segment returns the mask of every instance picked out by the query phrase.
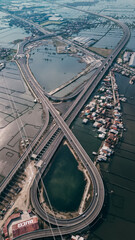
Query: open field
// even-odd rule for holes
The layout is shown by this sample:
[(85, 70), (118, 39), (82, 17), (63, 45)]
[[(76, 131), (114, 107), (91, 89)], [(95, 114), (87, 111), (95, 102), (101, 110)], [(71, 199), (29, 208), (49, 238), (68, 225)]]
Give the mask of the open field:
[(97, 47), (89, 47), (88, 49), (91, 51), (96, 53), (104, 57), (107, 57), (110, 53), (111, 55), (112, 49), (96, 48)]

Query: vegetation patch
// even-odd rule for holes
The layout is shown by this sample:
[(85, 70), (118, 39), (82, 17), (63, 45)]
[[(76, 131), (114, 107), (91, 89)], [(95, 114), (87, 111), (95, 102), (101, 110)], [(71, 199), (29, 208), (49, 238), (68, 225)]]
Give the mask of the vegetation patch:
[(22, 39), (19, 39), (15, 40), (11, 43), (14, 44), (15, 44), (15, 45), (23, 41)]
[(89, 47), (88, 49), (93, 52), (98, 54), (104, 57), (107, 57), (111, 54), (112, 50), (112, 49), (103, 48)]
[(12, 49), (0, 48), (0, 60), (3, 60), (10, 61), (14, 55), (15, 55), (16, 51), (15, 49)]

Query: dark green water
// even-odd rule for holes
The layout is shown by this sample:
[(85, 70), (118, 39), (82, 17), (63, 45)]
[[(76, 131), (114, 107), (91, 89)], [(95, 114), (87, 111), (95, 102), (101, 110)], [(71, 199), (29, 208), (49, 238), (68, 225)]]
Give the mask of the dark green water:
[(78, 164), (74, 157), (67, 146), (65, 145), (60, 147), (55, 156), (53, 160), (54, 160), (49, 172), (48, 173), (45, 177), (44, 179), (44, 183), (51, 203), (53, 207), (59, 211), (67, 212), (69, 211), (73, 211), (77, 210), (80, 204), (84, 190), (85, 186), (85, 184), (83, 172), (79, 171), (77, 167), (79, 165)]
[[(102, 223), (92, 231), (89, 237), (90, 240), (135, 240), (135, 84), (130, 86), (128, 78), (116, 73), (116, 77), (119, 88), (119, 92), (127, 98), (127, 102), (122, 104), (122, 117), (124, 125), (126, 129), (121, 140), (115, 150), (115, 154), (108, 163), (100, 163), (101, 171), (105, 185), (107, 196), (107, 214), (103, 216)], [(71, 160), (73, 157), (65, 145), (57, 153), (56, 158), (46, 179), (46, 186), (53, 206), (59, 210), (69, 211), (72, 205), (72, 210), (77, 209), (82, 196), (84, 184), (82, 175), (79, 180), (78, 174), (82, 173), (77, 170), (77, 163), (73, 160)], [(101, 143), (101, 142), (97, 137), (96, 133), (93, 128), (91, 123), (84, 125), (82, 124), (82, 120), (79, 116), (73, 123), (72, 130), (92, 159), (92, 151), (97, 151)], [(77, 176), (77, 181), (72, 179)], [(57, 181), (60, 185), (56, 185)], [(81, 188), (79, 182), (79, 181), (81, 182)], [(76, 192), (76, 195), (72, 194)]]
[[(122, 110), (123, 114), (122, 117), (126, 130), (121, 141), (116, 148), (114, 156), (111, 159), (109, 163), (100, 163), (101, 171), (105, 185), (107, 196), (107, 214), (103, 216), (102, 223), (97, 227), (93, 230), (89, 236), (89, 240), (135, 240), (135, 85), (129, 85), (129, 79), (118, 74), (116, 76), (120, 94), (124, 94), (127, 99), (127, 102), (122, 104)], [(93, 149), (92, 151), (96, 151), (99, 144), (93, 136), (93, 129), (91, 125), (82, 126), (80, 121), (78, 117), (74, 123), (73, 130), (75, 134), (87, 152), (91, 155), (91, 145)], [(110, 192), (113, 191), (113, 193)]]
[(83, 147), (87, 152), (91, 158), (93, 160), (94, 160), (94, 156), (92, 154), (93, 151), (97, 152), (101, 144), (101, 140), (99, 140), (98, 135), (95, 129), (95, 128), (92, 127), (93, 123), (91, 122), (90, 122), (85, 125), (86, 124), (82, 124), (82, 120), (79, 116), (74, 122), (73, 127), (72, 125), (72, 130), (75, 135), (79, 140), (81, 143)]

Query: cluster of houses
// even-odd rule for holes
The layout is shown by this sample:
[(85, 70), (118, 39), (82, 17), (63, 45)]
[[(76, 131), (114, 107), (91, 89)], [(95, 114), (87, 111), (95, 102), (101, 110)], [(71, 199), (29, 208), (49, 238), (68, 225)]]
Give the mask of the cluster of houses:
[(135, 52), (125, 51), (122, 57), (123, 58), (119, 58), (118, 57), (117, 62), (119, 65), (115, 64), (114, 65), (112, 69), (112, 71), (114, 71), (120, 73), (125, 76), (130, 77), (130, 81), (129, 82), (130, 84), (134, 84), (135, 80)]
[[(114, 148), (122, 134), (124, 128), (123, 123), (121, 117), (121, 111), (120, 100), (124, 100), (120, 98), (119, 99), (118, 89), (116, 83), (117, 82), (112, 83), (112, 76), (109, 75), (104, 79), (102, 87), (98, 90), (99, 94), (94, 96), (93, 100), (88, 104), (82, 112), (83, 120), (81, 121), (85, 124), (89, 121), (93, 121), (93, 127), (97, 129), (98, 136), (102, 141), (102, 143), (98, 153), (93, 152), (93, 154), (97, 155), (96, 160), (97, 162), (102, 161), (107, 161), (107, 158), (111, 156), (114, 152)], [(113, 81), (115, 81), (115, 77), (113, 77)]]

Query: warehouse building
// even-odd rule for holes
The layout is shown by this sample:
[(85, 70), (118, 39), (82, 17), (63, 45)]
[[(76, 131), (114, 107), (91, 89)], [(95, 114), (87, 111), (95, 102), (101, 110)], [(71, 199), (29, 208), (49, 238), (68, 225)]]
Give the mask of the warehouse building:
[(12, 230), (13, 238), (15, 238), (23, 234), (31, 232), (39, 229), (38, 219), (35, 215), (35, 217), (33, 217), (25, 221), (17, 223), (17, 224), (12, 225)]

